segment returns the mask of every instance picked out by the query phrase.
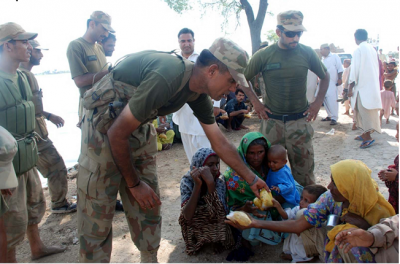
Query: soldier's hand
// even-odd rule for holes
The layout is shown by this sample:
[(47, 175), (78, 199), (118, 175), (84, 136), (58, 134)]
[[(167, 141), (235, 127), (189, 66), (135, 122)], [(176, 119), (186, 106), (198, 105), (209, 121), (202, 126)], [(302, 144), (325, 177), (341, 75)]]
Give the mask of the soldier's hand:
[(319, 103), (314, 102), (312, 103), (311, 103), (309, 107), (303, 114), (303, 115), (307, 116), (306, 120), (307, 122), (315, 120), (318, 114), (319, 110), (321, 106), (321, 105), (317, 104)]
[(258, 178), (256, 183), (250, 187), (253, 192), (256, 196), (256, 197), (260, 198), (260, 195), (259, 190), (264, 188), (266, 190), (269, 192), (270, 192), (270, 190), (266, 183), (263, 180), (256, 176)]
[(63, 127), (65, 122), (60, 116), (54, 115), (52, 113), (49, 119), (53, 124), (57, 126), (57, 128)]
[(268, 120), (269, 118), (266, 112), (267, 112), (271, 114), (273, 113), (259, 101), (257, 100), (256, 102), (252, 103), (255, 111), (260, 119), (263, 119)]
[(150, 186), (143, 181), (141, 181), (139, 185), (139, 186), (133, 188), (129, 188), (130, 191), (133, 196), (139, 204), (139, 206), (143, 209), (152, 209), (157, 206), (161, 205), (161, 201), (157, 195)]

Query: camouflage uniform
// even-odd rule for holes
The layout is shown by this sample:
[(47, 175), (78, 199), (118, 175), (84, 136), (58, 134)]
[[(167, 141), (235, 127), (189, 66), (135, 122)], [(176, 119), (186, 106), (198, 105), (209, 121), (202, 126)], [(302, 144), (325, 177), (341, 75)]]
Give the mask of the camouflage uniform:
[(48, 179), (48, 184), (51, 200), (51, 208), (57, 208), (68, 204), (66, 197), (68, 191), (67, 170), (64, 161), (56, 149), (52, 142), (48, 137), (47, 126), (43, 116), (43, 111), (38, 111), (38, 109), (43, 110), (41, 102), (41, 92), (34, 74), (20, 66), (20, 69), (26, 76), (28, 80), (34, 97), (36, 96), (40, 103), (37, 103), (37, 100), (34, 100), (36, 111), (36, 117), (35, 132), (39, 134), (38, 142), (37, 142), (39, 158), (37, 164), (37, 168), (43, 176), (43, 177)]

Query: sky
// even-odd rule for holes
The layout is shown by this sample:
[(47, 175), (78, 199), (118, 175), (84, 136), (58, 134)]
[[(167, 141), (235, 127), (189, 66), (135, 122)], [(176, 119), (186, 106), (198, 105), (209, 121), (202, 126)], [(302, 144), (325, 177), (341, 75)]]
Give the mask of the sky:
[[(194, 31), (196, 43), (195, 49), (199, 51), (210, 46), (214, 39), (222, 36), (230, 38), (251, 54), (251, 42), (249, 29), (244, 11), (241, 14), (240, 25), (236, 28), (236, 18), (232, 17), (226, 30), (221, 30), (222, 17), (220, 10), (203, 10), (196, 4), (197, 0), (193, 0), (194, 8), (180, 15), (170, 9), (163, 0), (27, 0), (2, 0), (2, 6), (0, 12), (0, 24), (8, 22), (15, 22), (21, 25), (26, 31), (39, 33), (37, 40), (45, 47), (50, 49), (44, 53), (41, 65), (33, 68), (33, 72), (42, 72), (48, 70), (69, 70), (66, 52), (69, 42), (84, 35), (86, 28), (86, 22), (92, 12), (96, 10), (104, 11), (112, 16), (112, 26), (116, 31), (117, 41), (116, 50), (109, 61), (113, 63), (119, 58), (127, 54), (150, 49), (168, 51), (179, 48), (177, 38), (177, 34), (181, 28), (188, 27)], [(318, 0), (269, 0), (268, 11), (274, 15), (266, 15), (261, 36), (262, 41), (266, 39), (266, 32), (276, 28), (276, 17), (280, 12), (288, 10), (300, 10), (304, 16), (303, 25), (308, 29), (301, 38), (299, 42), (317, 49), (322, 43), (332, 43), (345, 49), (345, 53), (352, 53), (357, 47), (354, 41), (354, 33), (357, 28), (363, 28), (367, 30), (371, 38), (376, 39), (379, 33), (380, 45), (384, 52), (396, 51), (400, 41), (398, 23), (396, 18), (400, 9), (400, 0), (338, 0), (334, 1)], [(249, 0), (256, 14), (257, 14), (259, 0)]]

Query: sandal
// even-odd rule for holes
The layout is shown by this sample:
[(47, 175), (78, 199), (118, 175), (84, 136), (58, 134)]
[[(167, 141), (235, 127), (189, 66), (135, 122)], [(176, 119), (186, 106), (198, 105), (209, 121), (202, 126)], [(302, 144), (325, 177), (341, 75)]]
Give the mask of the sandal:
[(361, 135), (360, 135), (355, 138), (354, 139), (354, 140), (363, 141), (364, 141)]
[(369, 148), (375, 141), (376, 140), (367, 140), (363, 142), (360, 146), (361, 149)]
[(331, 118), (329, 117), (325, 117), (327, 118), (324, 118), (320, 121), (331, 121)]

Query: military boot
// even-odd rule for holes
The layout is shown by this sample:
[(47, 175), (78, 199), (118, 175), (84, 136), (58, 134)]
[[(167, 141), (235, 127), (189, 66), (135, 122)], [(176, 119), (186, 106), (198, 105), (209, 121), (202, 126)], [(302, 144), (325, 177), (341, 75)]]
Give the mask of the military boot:
[(150, 251), (140, 251), (141, 257), (141, 263), (158, 263), (157, 254), (158, 248)]

